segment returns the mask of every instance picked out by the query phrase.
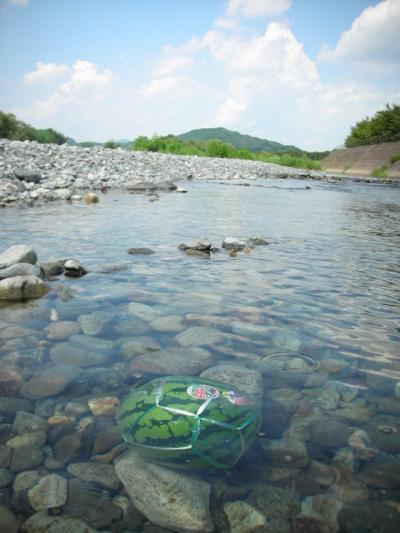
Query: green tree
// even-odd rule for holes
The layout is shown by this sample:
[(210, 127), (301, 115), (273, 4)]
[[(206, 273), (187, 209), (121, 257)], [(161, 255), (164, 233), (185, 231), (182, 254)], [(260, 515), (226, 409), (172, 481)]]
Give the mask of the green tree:
[(391, 141), (400, 139), (400, 106), (395, 104), (386, 104), (386, 108), (377, 112), (372, 118), (366, 117), (365, 119), (358, 122), (351, 129), (350, 135), (346, 139), (345, 143), (346, 147), (351, 147), (361, 145)]

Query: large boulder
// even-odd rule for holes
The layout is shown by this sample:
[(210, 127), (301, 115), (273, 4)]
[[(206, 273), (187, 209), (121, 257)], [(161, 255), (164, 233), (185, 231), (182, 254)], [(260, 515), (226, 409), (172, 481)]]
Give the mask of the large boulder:
[(116, 473), (126, 490), (134, 506), (141, 512), (153, 523), (164, 528), (168, 528), (178, 531), (188, 532), (193, 531), (211, 532), (215, 529), (210, 516), (209, 505), (210, 487), (208, 483), (191, 476), (148, 462), (140, 458), (133, 450), (122, 456), (116, 463)]
[(0, 280), (12, 277), (19, 276), (35, 276), (39, 278), (43, 278), (43, 274), (39, 266), (29, 263), (17, 263), (6, 268), (0, 269)]
[(36, 264), (37, 260), (37, 256), (35, 252), (31, 246), (21, 244), (12, 246), (0, 253), (0, 269), (3, 269), (15, 264), (20, 263), (25, 263)]
[(37, 298), (41, 297), (48, 292), (48, 286), (38, 277), (30, 275), (23, 275), (21, 276), (16, 276), (4, 279), (0, 281), (0, 301), (19, 301)]

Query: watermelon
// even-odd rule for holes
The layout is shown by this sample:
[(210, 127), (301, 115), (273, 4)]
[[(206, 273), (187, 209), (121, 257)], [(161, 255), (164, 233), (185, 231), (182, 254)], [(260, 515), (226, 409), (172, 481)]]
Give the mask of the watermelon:
[(228, 384), (195, 377), (169, 376), (151, 381), (135, 389), (121, 404), (117, 413), (117, 423), (123, 434), (127, 444), (134, 447), (143, 456), (154, 461), (179, 467), (197, 468), (201, 469), (206, 467), (229, 468), (233, 466), (249, 446), (259, 427), (260, 421), (260, 408), (257, 400), (244, 394), (236, 388)]

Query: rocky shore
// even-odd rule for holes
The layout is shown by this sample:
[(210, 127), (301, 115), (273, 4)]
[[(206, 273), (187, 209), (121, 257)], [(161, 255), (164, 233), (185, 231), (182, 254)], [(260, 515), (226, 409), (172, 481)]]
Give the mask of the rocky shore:
[(274, 164), (253, 161), (185, 156), (145, 152), (135, 152), (122, 149), (111, 150), (100, 147), (82, 148), (78, 146), (41, 144), (27, 141), (23, 142), (0, 139), (0, 205), (33, 205), (38, 202), (57, 200), (82, 200), (82, 190), (124, 190), (140, 192), (175, 189), (170, 183), (188, 180), (253, 180), (259, 178), (330, 179), (340, 179), (322, 173), (279, 166)]

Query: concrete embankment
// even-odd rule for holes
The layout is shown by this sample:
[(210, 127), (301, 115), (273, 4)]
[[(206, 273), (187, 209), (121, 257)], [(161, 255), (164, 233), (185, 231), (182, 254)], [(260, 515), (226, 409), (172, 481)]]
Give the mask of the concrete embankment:
[(400, 178), (400, 159), (392, 164), (393, 158), (400, 155), (400, 141), (395, 142), (385, 143), (371, 145), (359, 146), (351, 148), (335, 150), (326, 158), (321, 163), (325, 171), (332, 173), (340, 173), (349, 175), (366, 176), (370, 176), (374, 169), (380, 168), (387, 166), (387, 177), (392, 178)]

